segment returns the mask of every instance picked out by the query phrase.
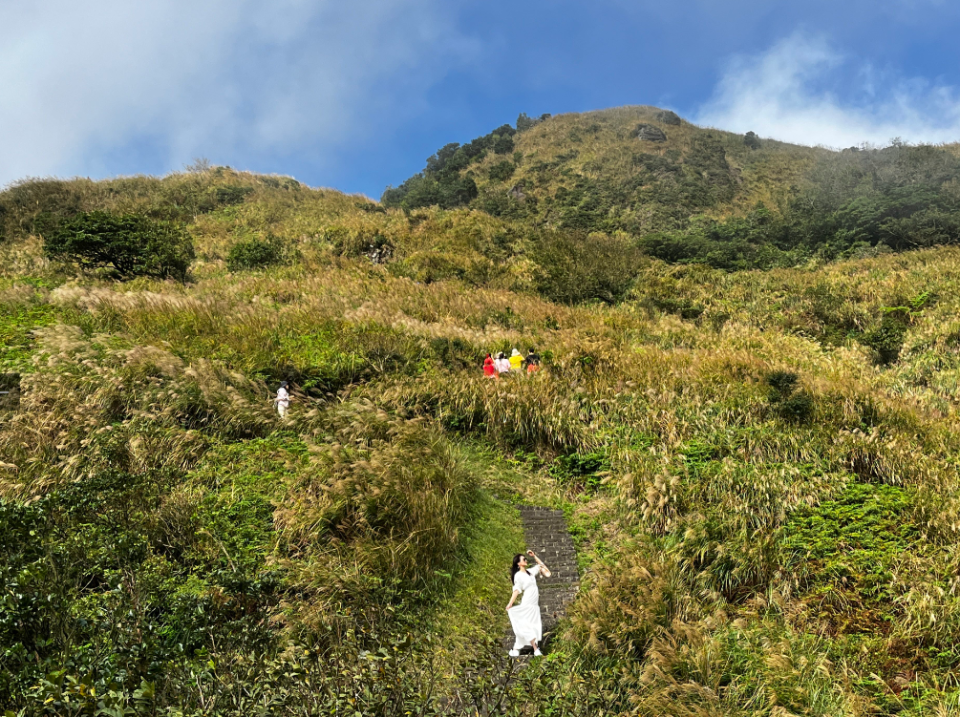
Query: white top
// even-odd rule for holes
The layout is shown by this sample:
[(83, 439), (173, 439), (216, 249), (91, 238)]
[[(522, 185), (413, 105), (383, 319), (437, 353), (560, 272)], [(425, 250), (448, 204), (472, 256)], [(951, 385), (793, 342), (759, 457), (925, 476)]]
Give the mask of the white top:
[(499, 373), (509, 372), (511, 369), (509, 359), (505, 358), (499, 359), (499, 358), (494, 360), (495, 367)]
[(277, 392), (277, 397), (276, 401), (278, 405), (288, 409), (290, 403), (289, 394), (286, 388), (280, 387)]
[(518, 592), (522, 593), (521, 605), (528, 605), (538, 603), (539, 591), (536, 578), (539, 574), (541, 569), (539, 564), (525, 570), (518, 570), (514, 578), (514, 590)]

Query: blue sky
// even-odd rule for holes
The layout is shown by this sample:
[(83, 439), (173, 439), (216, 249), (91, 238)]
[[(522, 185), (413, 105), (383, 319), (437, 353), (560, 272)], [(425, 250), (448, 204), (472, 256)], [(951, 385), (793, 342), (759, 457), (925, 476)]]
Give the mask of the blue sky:
[(422, 168), (425, 158), (448, 141), (466, 142), (526, 112), (531, 115), (582, 111), (629, 104), (652, 104), (671, 108), (698, 123), (804, 143), (839, 147), (900, 137), (913, 142), (960, 141), (960, 5), (940, 0), (810, 0), (804, 3), (703, 0), (592, 0), (487, 0), (271, 0), (48, 0), (43, 3), (0, 0), (0, 185), (28, 176), (102, 176), (177, 171), (198, 156), (245, 170), (293, 175), (305, 183), (373, 196)]

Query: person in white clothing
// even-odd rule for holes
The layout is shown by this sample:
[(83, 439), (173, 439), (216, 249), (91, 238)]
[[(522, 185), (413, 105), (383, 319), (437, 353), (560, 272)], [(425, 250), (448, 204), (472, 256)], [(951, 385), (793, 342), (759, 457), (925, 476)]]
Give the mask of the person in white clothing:
[(287, 381), (283, 381), (280, 386), (277, 392), (277, 397), (273, 400), (276, 403), (278, 412), (281, 418), (284, 418), (289, 407), (290, 402), (289, 385)]
[[(539, 591), (536, 578), (541, 574), (546, 577), (550, 577), (551, 573), (544, 563), (530, 549), (526, 552), (538, 564), (528, 569), (527, 557), (519, 553), (514, 558), (511, 570), (514, 590), (506, 609), (515, 634), (514, 648), (508, 652), (511, 657), (518, 657), (520, 649), (528, 645), (533, 647), (535, 656), (542, 656), (538, 643), (542, 640), (542, 621), (539, 603)], [(521, 593), (523, 597), (519, 605), (513, 605)]]
[(509, 359), (505, 356), (504, 352), (500, 352), (494, 362), (498, 374), (510, 373), (511, 367)]

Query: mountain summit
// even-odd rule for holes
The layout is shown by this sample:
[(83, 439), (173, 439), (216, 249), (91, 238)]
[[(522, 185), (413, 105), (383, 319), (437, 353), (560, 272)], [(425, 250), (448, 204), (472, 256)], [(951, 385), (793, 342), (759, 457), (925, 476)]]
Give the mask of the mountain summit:
[(951, 187), (960, 177), (956, 146), (911, 146), (895, 141), (887, 148), (856, 147), (840, 151), (795, 145), (757, 136), (754, 132), (739, 134), (693, 125), (671, 111), (646, 105), (531, 119), (521, 114), (515, 128), (506, 125), (465, 145), (448, 144), (429, 159), (423, 171), (383, 193), (383, 204), (408, 209), (433, 205), (448, 208), (466, 206), (531, 227), (590, 233), (633, 235), (646, 252), (668, 261), (696, 261), (727, 269), (790, 265), (814, 256), (833, 259), (876, 248), (893, 250), (953, 242), (957, 235), (955, 223), (942, 219), (960, 209)]

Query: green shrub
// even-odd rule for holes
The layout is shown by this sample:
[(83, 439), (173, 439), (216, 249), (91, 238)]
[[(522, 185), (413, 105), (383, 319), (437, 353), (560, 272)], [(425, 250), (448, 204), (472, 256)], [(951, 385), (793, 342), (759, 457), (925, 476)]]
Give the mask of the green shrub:
[(775, 371), (766, 376), (766, 382), (771, 390), (771, 401), (778, 401), (790, 396), (793, 392), (800, 377), (795, 373), (787, 371)]
[(76, 182), (49, 179), (45, 180), (34, 179), (17, 183), (0, 193), (0, 239), (11, 239), (35, 232), (37, 216), (44, 213), (48, 218), (65, 219), (74, 215), (80, 211), (83, 201), (82, 193)]
[(111, 267), (123, 279), (139, 276), (185, 279), (189, 266), (195, 255), (192, 241), (188, 233), (179, 224), (157, 221), (138, 215), (115, 215), (101, 211), (80, 214), (61, 223), (54, 223), (48, 219), (45, 224), (54, 226), (43, 233), (45, 252), (49, 257), (74, 261), (86, 268)]
[(631, 288), (642, 259), (640, 252), (633, 244), (621, 239), (595, 235), (590, 236), (554, 232), (541, 235), (535, 246), (533, 256), (539, 267), (537, 287), (541, 294), (554, 301), (571, 304), (594, 300), (612, 304), (622, 299)]
[(834, 500), (827, 500), (814, 507), (796, 512), (784, 527), (782, 546), (785, 565), (795, 569), (803, 587), (824, 593), (828, 590), (839, 591), (862, 610), (863, 603), (884, 602), (890, 607), (896, 596), (891, 590), (891, 574), (903, 554), (919, 539), (920, 531), (911, 519), (912, 497), (905, 489), (896, 486), (852, 483)]
[(478, 192), (476, 184), (472, 177), (461, 177), (456, 173), (446, 173), (437, 178), (428, 174), (415, 175), (396, 188), (390, 187), (382, 194), (382, 203), (388, 207), (400, 207), (408, 210), (435, 205), (447, 209), (467, 204), (477, 196)]
[(227, 266), (232, 271), (248, 269), (254, 269), (282, 263), (284, 259), (284, 246), (280, 239), (269, 234), (266, 238), (255, 237), (237, 242), (231, 246), (227, 259)]
[(878, 327), (863, 334), (859, 339), (861, 343), (874, 351), (876, 364), (884, 366), (896, 362), (899, 357), (905, 338), (909, 321), (906, 310), (891, 310), (884, 314)]
[(811, 416), (814, 408), (814, 401), (810, 395), (801, 391), (780, 402), (778, 406), (778, 414), (785, 421), (801, 424), (809, 422)]
[(538, 122), (537, 118), (532, 118), (522, 111), (518, 117), (516, 123), (516, 132), (523, 132), (535, 126)]
[(799, 424), (807, 423), (810, 419), (814, 408), (814, 401), (807, 392), (797, 390), (799, 375), (788, 371), (775, 371), (766, 376), (766, 382), (769, 387), (768, 400), (777, 416), (786, 421)]
[(247, 187), (229, 185), (225, 186), (220, 186), (216, 188), (214, 193), (217, 203), (221, 205), (233, 205), (243, 203), (246, 197), (254, 191), (252, 187)]
[(549, 470), (550, 475), (556, 479), (559, 483), (579, 489), (595, 490), (600, 487), (603, 475), (610, 470), (610, 462), (608, 453), (606, 449), (600, 449), (587, 453), (580, 453), (558, 456)]
[(505, 160), (492, 166), (489, 171), (489, 176), (491, 180), (500, 182), (505, 181), (513, 175), (516, 169), (516, 165), (511, 161)]

